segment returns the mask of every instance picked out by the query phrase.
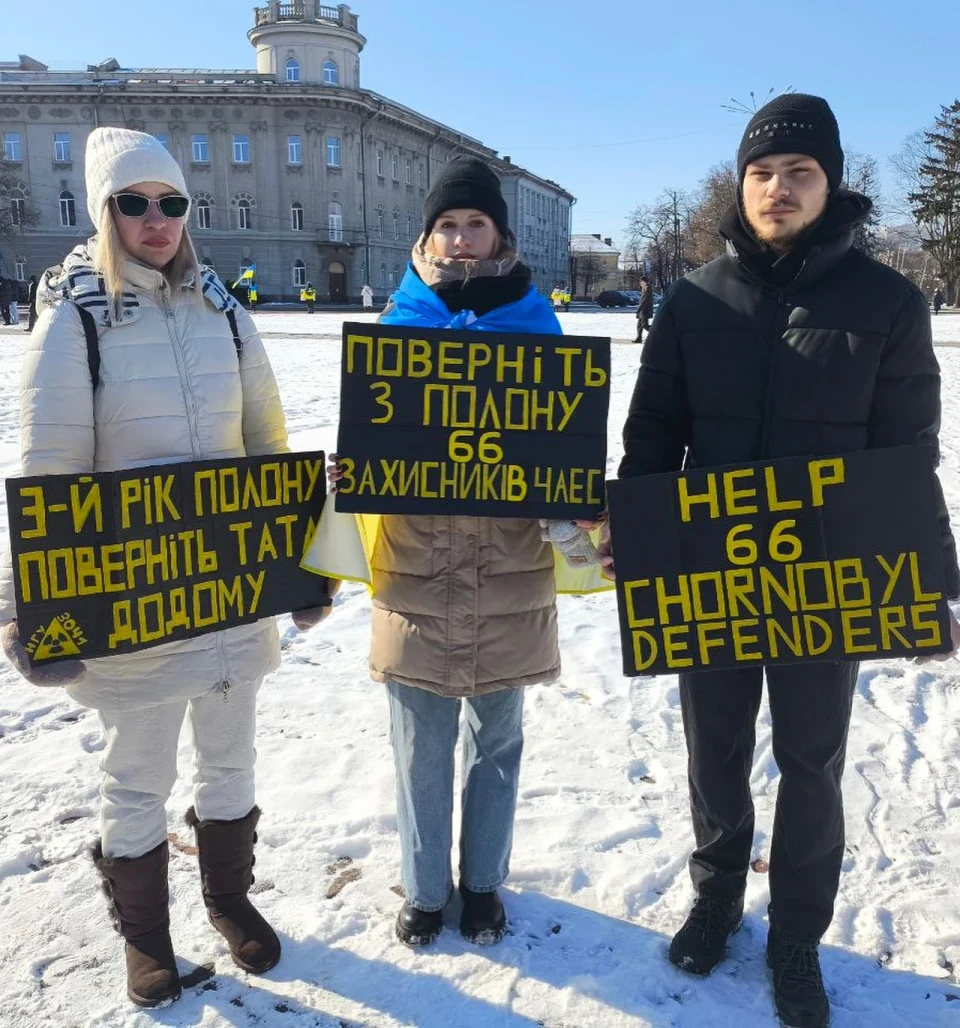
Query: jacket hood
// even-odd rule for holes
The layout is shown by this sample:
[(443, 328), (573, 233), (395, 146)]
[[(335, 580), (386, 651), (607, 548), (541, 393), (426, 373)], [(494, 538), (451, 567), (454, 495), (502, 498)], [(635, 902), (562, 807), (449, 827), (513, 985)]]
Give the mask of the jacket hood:
[[(119, 320), (115, 312), (111, 311), (103, 279), (95, 268), (97, 241), (95, 236), (71, 250), (61, 264), (48, 269), (42, 274), (38, 283), (36, 300), (38, 312), (65, 299), (69, 300), (90, 311), (102, 327), (136, 322), (140, 315), (138, 294), (158, 291), (164, 281), (163, 272), (133, 260), (127, 260), (124, 275), (126, 288), (123, 293)], [(218, 311), (222, 312), (239, 306), (213, 271), (201, 267), (201, 286), (205, 299)], [(189, 272), (183, 284), (184, 289), (193, 286), (194, 278)]]

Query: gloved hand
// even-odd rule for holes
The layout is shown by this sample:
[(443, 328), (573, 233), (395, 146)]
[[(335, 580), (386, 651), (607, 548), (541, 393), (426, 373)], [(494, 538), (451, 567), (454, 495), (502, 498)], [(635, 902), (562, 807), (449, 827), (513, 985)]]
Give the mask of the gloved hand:
[(71, 660), (45, 665), (31, 666), (26, 650), (19, 637), (17, 622), (9, 622), (4, 628), (0, 636), (4, 652), (9, 662), (22, 677), (32, 684), (39, 686), (62, 686), (80, 681), (85, 675), (85, 665), (81, 661)]
[(301, 631), (306, 631), (318, 624), (328, 616), (333, 608), (333, 598), (339, 589), (341, 583), (339, 579), (324, 578), (326, 585), (327, 595), (324, 601), (316, 606), (292, 612), (291, 614), (295, 627)]
[(936, 653), (912, 658), (917, 665), (922, 665), (933, 662), (942, 662), (950, 659), (955, 656), (960, 645), (960, 624), (957, 619), (952, 610), (949, 612), (950, 624), (950, 636), (951, 648), (950, 652), (944, 653)]
[(557, 548), (563, 555), (568, 564), (573, 567), (581, 567), (594, 563), (597, 551), (590, 538), (589, 533), (571, 521), (540, 519), (541, 537)]

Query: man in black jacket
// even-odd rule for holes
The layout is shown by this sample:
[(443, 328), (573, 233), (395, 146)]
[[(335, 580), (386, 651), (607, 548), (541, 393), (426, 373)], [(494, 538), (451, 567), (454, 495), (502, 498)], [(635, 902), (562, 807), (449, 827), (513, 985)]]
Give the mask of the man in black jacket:
[[(825, 100), (790, 93), (772, 100), (751, 119), (739, 149), (740, 198), (720, 222), (728, 253), (679, 281), (664, 301), (648, 336), (625, 430), (621, 477), (802, 455), (828, 454), (924, 442), (934, 463), (939, 460), (940, 382), (926, 301), (910, 281), (851, 247), (855, 231), (870, 211), (871, 201), (841, 187), (843, 159), (836, 119)], [(828, 1024), (829, 1008), (821, 977), (817, 944), (832, 920), (844, 847), (841, 784), (848, 728), (858, 668), (853, 662), (766, 667), (774, 752), (781, 775), (771, 850), (768, 961), (772, 969), (777, 1010), (785, 1024), (814, 1028)], [(753, 668), (680, 675), (680, 695), (689, 760), (689, 782), (696, 847), (689, 864), (698, 899), (670, 947), (670, 961), (692, 973), (708, 974), (723, 957), (728, 936), (739, 926), (755, 823), (749, 782), (764, 670)], [(956, 551), (941, 493), (940, 526), (949, 597), (960, 594)], [(960, 634), (954, 619), (954, 648)]]
[(640, 279), (640, 297), (637, 312), (637, 332), (636, 343), (642, 343), (644, 330), (649, 331), (651, 320), (653, 316), (653, 295), (651, 286), (648, 277), (644, 274)]

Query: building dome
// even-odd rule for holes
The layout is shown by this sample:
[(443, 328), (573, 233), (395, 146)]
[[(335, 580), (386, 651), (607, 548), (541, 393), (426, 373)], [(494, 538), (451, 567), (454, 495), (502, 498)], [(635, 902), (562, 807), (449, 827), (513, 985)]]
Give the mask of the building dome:
[(279, 83), (336, 86), (359, 90), (359, 55), (367, 40), (357, 31), (358, 19), (348, 5), (326, 6), (315, 0), (270, 0), (267, 6), (255, 8), (256, 25), (247, 34), (257, 53), (257, 69), (259, 73), (273, 76)]

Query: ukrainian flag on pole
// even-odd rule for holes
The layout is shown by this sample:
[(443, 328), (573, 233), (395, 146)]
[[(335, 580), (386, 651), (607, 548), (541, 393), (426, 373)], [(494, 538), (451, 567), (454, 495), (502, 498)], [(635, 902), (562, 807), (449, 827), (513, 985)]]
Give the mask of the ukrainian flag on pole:
[(244, 270), (238, 279), (232, 284), (232, 288), (236, 288), (241, 282), (248, 281), (251, 283), (255, 280), (256, 264), (254, 263)]

